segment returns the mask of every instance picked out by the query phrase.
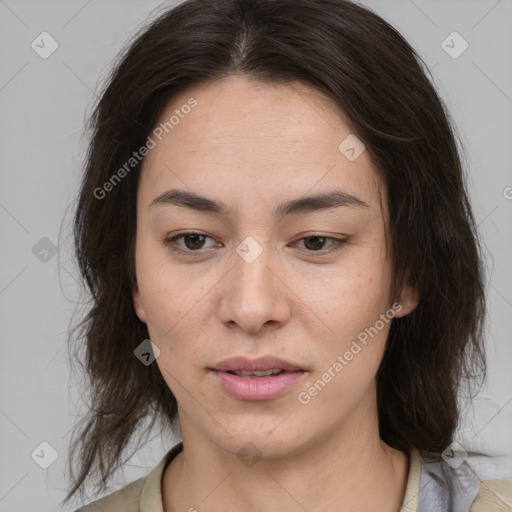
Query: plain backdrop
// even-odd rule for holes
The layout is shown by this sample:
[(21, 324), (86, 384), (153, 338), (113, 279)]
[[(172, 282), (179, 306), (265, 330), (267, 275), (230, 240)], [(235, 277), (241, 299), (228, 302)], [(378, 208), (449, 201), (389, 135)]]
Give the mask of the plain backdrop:
[[(97, 91), (117, 53), (162, 1), (42, 1), (0, 0), (1, 73), (0, 78), (0, 138), (1, 142), (0, 223), (2, 231), (0, 293), (2, 347), (0, 393), (1, 468), (0, 473), (0, 512), (57, 511), (65, 493), (67, 455), (70, 431), (82, 406), (80, 385), (70, 370), (66, 338), (77, 299), (76, 269), (71, 258), (69, 226), (85, 153), (84, 123), (90, 113)], [(510, 333), (512, 325), (512, 149), (512, 57), (512, 0), (376, 0), (364, 2), (396, 27), (422, 56), (433, 75), (435, 84), (454, 119), (468, 158), (468, 185), (478, 225), (487, 251), (489, 316), (487, 337), (489, 377), (467, 414), (457, 439), (466, 450), (491, 454), (493, 458), (469, 458), (481, 478), (512, 475), (512, 346)], [(126, 464), (113, 483), (113, 489), (146, 474), (177, 440), (155, 436)], [(56, 43), (59, 47), (44, 59), (40, 53), (51, 50)], [(37, 45), (43, 36), (47, 43)]]

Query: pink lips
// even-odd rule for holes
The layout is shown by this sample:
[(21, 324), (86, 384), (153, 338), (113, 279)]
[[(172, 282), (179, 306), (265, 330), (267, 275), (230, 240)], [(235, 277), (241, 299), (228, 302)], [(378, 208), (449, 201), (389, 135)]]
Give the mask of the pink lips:
[[(276, 398), (290, 389), (300, 380), (304, 377), (305, 373), (299, 366), (271, 356), (267, 356), (252, 360), (242, 357), (235, 357), (224, 360), (212, 369), (222, 389), (235, 399), (251, 401), (261, 401)], [(280, 374), (269, 376), (240, 376), (230, 372), (242, 372), (274, 370), (280, 370)]]

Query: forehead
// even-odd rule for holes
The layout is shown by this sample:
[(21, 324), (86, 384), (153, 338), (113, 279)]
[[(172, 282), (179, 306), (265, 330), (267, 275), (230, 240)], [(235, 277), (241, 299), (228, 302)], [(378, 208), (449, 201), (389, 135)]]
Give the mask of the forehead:
[(257, 196), (268, 201), (272, 198), (281, 201), (288, 195), (294, 198), (312, 191), (317, 192), (340, 187), (369, 203), (375, 203), (380, 181), (365, 150), (354, 160), (349, 160), (342, 151), (344, 142), (354, 136), (351, 126), (335, 102), (318, 90), (298, 82), (280, 84), (259, 82), (246, 77), (236, 76), (189, 88), (174, 97), (163, 112), (152, 133), (160, 128), (158, 137), (151, 135), (157, 144), (144, 159), (140, 186), (142, 194), (148, 202), (167, 188), (185, 187), (198, 194), (214, 196), (227, 203), (232, 203), (234, 191), (238, 202), (242, 196)]

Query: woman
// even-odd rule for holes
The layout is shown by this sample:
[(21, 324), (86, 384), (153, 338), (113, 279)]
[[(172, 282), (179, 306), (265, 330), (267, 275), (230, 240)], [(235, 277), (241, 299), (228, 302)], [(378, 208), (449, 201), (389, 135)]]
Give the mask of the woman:
[(149, 474), (79, 510), (151, 512), (250, 510), (367, 511), (506, 510), (511, 480), (480, 481), (465, 461), (464, 448), (452, 443), (459, 416), (456, 394), (464, 378), (485, 375), (483, 339), (484, 287), (478, 239), (455, 140), (447, 113), (413, 49), (389, 24), (364, 7), (342, 0), (188, 0), (163, 14), (136, 39), (117, 64), (92, 119), (93, 134), (75, 220), (77, 257), (94, 302), (82, 326), (91, 386), (91, 410), (71, 448), (79, 463), (68, 499), (96, 474), (103, 490), (129, 440), (147, 417), (168, 427), (179, 425), (182, 438)]

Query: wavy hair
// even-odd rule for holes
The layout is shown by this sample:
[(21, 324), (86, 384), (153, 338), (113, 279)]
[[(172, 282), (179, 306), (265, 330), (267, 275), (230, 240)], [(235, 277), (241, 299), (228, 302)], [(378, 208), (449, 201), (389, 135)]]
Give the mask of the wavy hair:
[(140, 162), (102, 199), (97, 192), (143, 145), (169, 101), (188, 86), (238, 75), (269, 83), (302, 82), (324, 93), (338, 105), (365, 146), (375, 167), (385, 182), (389, 213), (386, 229), (393, 262), (394, 294), (406, 279), (419, 291), (420, 303), (412, 313), (392, 321), (385, 351), (377, 376), (379, 426), (381, 439), (402, 452), (413, 448), (438, 453), (450, 445), (459, 420), (459, 393), (462, 383), (486, 374), (483, 333), (485, 316), (484, 275), (480, 243), (468, 197), (461, 154), (449, 112), (435, 90), (424, 62), (397, 30), (369, 9), (345, 0), (188, 0), (164, 11), (142, 29), (116, 59), (89, 122), (91, 135), (74, 220), (74, 242), (81, 278), (90, 297), (90, 308), (76, 329), (85, 352), (83, 365), (89, 382), (89, 409), (77, 425), (70, 444), (71, 484), (66, 502), (94, 476), (99, 492), (105, 488), (129, 442), (147, 418), (174, 426), (178, 403), (155, 365), (143, 366), (132, 352), (148, 335), (147, 327), (135, 314), (131, 291), (137, 287), (134, 258), (136, 196)]

